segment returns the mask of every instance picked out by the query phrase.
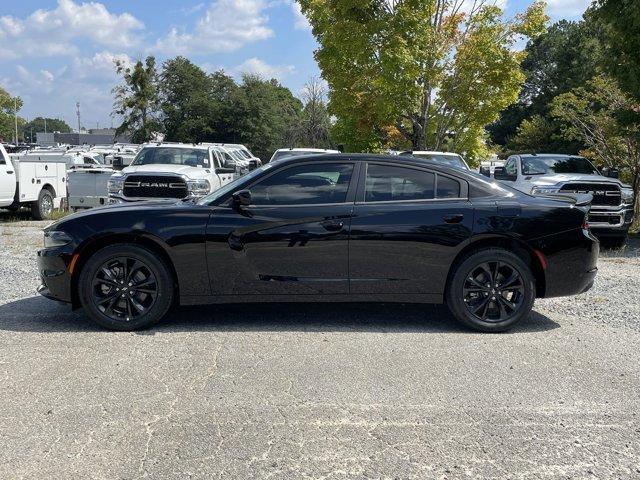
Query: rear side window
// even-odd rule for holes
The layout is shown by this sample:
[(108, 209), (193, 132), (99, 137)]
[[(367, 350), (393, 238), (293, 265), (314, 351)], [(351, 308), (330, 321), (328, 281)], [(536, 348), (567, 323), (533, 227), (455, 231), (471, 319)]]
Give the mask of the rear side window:
[(374, 164), (368, 164), (365, 186), (365, 202), (396, 201), (427, 200), (434, 198), (435, 176), (433, 173), (427, 172), (420, 170), (395, 166), (391, 166)]
[(438, 175), (437, 180), (437, 198), (460, 198), (460, 183), (452, 178), (441, 175)]
[(251, 187), (252, 205), (293, 205), (308, 204), (341, 203), (345, 202), (347, 193), (353, 170), (353, 164), (326, 164), (321, 163), (301, 165), (284, 169), (259, 182)]

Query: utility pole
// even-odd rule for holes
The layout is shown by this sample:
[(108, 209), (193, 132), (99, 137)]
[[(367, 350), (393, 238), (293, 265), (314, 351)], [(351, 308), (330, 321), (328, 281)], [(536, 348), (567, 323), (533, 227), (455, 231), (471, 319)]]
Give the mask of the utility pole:
[(78, 125), (78, 134), (82, 133), (81, 132), (81, 123), (80, 106), (80, 102), (77, 102), (76, 105), (76, 109)]
[(14, 97), (14, 112), (15, 132), (15, 142), (14, 142), (17, 147), (18, 144), (18, 126), (17, 113), (18, 109), (17, 104), (17, 97)]

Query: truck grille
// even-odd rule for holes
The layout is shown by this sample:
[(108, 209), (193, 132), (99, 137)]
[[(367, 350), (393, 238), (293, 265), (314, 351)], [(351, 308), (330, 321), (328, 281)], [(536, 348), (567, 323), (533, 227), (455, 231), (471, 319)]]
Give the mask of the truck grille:
[(124, 197), (137, 198), (172, 198), (181, 199), (188, 196), (188, 189), (186, 183), (181, 177), (175, 176), (132, 175), (127, 177), (124, 184), (123, 193)]
[(593, 195), (593, 200), (592, 205), (597, 206), (617, 206), (621, 204), (621, 195), (619, 187), (613, 184), (572, 183), (569, 183), (562, 186), (561, 191), (577, 193), (589, 193)]

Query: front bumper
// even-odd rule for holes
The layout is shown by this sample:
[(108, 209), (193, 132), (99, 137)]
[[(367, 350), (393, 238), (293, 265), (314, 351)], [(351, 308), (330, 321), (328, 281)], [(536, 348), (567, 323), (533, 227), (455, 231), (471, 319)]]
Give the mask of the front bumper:
[(37, 252), (38, 269), (42, 284), (38, 289), (38, 293), (50, 299), (69, 303), (72, 301), (71, 294), (71, 275), (69, 271), (69, 266), (72, 256), (71, 252), (67, 252), (64, 248), (53, 248), (49, 249), (43, 249)]
[(624, 234), (632, 223), (634, 211), (632, 205), (625, 205), (621, 207), (611, 207), (611, 208), (596, 206), (591, 208), (588, 215), (588, 221), (591, 228), (597, 231), (602, 230), (613, 231), (617, 231)]

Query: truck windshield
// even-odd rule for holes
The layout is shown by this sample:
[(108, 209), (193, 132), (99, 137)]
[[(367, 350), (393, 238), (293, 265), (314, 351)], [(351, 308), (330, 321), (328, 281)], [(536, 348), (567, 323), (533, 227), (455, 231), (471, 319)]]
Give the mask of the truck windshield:
[(198, 149), (163, 147), (155, 147), (151, 148), (143, 148), (130, 165), (181, 165), (195, 167), (209, 167), (209, 158), (208, 150)]
[(522, 157), (522, 171), (523, 175), (541, 175), (559, 173), (592, 174), (600, 174), (597, 170), (586, 158), (580, 157)]

